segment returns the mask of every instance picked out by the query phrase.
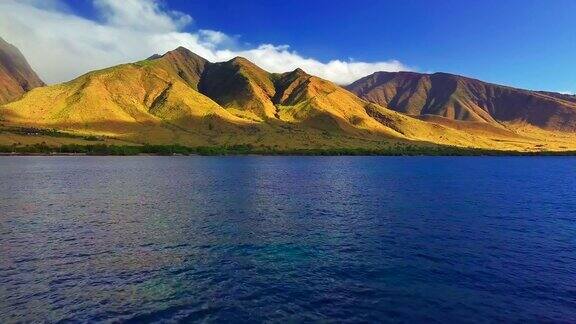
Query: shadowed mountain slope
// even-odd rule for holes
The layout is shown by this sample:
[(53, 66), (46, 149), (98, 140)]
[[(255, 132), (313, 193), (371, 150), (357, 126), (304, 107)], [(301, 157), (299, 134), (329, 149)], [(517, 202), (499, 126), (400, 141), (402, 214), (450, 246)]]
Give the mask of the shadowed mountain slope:
[(198, 85), (203, 74), (206, 68), (210, 63), (205, 59), (197, 55), (184, 47), (178, 47), (178, 48), (161, 56), (153, 56), (147, 61), (154, 61), (154, 63), (157, 67), (162, 68), (178, 76), (191, 87), (196, 90), (198, 90)]
[(44, 86), (44, 84), (30, 66), (20, 51), (14, 46), (8, 43), (0, 37), (0, 104), (6, 103), (17, 99), (26, 92), (34, 88)]
[(243, 116), (256, 119), (267, 118), (273, 118), (276, 110), (270, 99), (275, 95), (275, 89), (270, 74), (244, 58), (237, 57), (229, 61), (220, 63), (210, 64), (207, 68), (200, 82), (199, 87), (200, 92), (213, 99), (224, 107), (230, 109)]
[(455, 120), (483, 122), (495, 125), (502, 123), (525, 123), (552, 131), (576, 131), (576, 97), (552, 93), (523, 90), (492, 84), (469, 78), (444, 73), (424, 74), (409, 72), (378, 72), (354, 82), (346, 88), (366, 100), (409, 115), (435, 115)]
[[(374, 105), (359, 98), (352, 93), (333, 83), (310, 75), (300, 69), (282, 74), (269, 73), (244, 58), (238, 57), (226, 62), (211, 64), (206, 68), (199, 85), (199, 91), (214, 100), (237, 116), (261, 122), (276, 124), (280, 122), (289, 123), (331, 132), (344, 132), (348, 134), (358, 135), (375, 134), (400, 138), (405, 137), (391, 126), (382, 124), (368, 115), (367, 108)], [(393, 112), (386, 109), (384, 113), (393, 114)]]

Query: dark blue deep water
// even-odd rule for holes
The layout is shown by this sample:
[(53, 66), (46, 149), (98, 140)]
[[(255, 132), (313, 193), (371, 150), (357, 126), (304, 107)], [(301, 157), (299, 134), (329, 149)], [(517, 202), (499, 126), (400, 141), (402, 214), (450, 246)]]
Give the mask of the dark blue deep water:
[(148, 322), (196, 321), (215, 322), (443, 322), (576, 321), (576, 158), (363, 157), (0, 157), (0, 322), (43, 321), (113, 322), (117, 321)]

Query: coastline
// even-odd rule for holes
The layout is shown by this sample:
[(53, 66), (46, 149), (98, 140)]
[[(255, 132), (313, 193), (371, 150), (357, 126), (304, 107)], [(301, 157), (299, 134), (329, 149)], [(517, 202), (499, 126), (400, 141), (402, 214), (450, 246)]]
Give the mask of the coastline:
[(50, 146), (44, 145), (16, 146), (0, 146), (0, 157), (19, 156), (576, 156), (576, 151), (512, 151), (465, 148), (449, 146), (426, 146), (400, 145), (377, 149), (357, 148), (323, 148), (301, 149), (279, 149), (267, 147), (254, 147), (250, 145), (217, 146), (201, 147), (189, 147), (177, 145), (143, 145), (139, 146), (123, 145), (107, 145), (103, 144), (89, 145), (75, 145)]

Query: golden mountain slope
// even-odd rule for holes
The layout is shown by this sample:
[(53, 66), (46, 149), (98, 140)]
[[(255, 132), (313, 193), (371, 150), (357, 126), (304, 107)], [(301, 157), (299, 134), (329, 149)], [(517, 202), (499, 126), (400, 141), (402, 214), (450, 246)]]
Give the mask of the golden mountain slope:
[[(273, 125), (289, 124), (304, 128), (320, 130), (324, 133), (342, 133), (360, 138), (379, 139), (385, 138), (429, 140), (432, 133), (444, 131), (452, 131), (443, 128), (437, 129), (437, 125), (431, 125), (393, 112), (362, 100), (350, 92), (331, 82), (306, 74), (301, 68), (289, 73), (277, 74), (268, 73), (244, 58), (236, 58), (227, 62), (211, 64), (207, 67), (199, 85), (199, 91), (213, 99), (224, 107), (238, 116)], [(370, 116), (368, 112), (378, 110), (380, 116), (386, 116), (390, 122), (385, 124)], [(466, 134), (454, 134), (453, 143), (458, 143)], [(441, 134), (432, 137), (437, 142), (449, 142), (441, 139)]]
[(325, 80), (306, 74), (303, 70), (298, 69), (292, 72), (275, 76), (276, 95), (273, 99), (274, 104), (279, 108), (279, 117), (283, 120), (303, 123), (312, 127), (330, 130), (342, 130), (349, 134), (354, 134), (361, 138), (398, 138), (412, 141), (469, 147), (492, 148), (496, 147), (515, 150), (534, 145), (528, 141), (518, 142), (520, 136), (512, 132), (475, 131), (468, 129), (456, 129), (443, 123), (422, 121), (393, 111), (378, 105), (364, 101), (345, 89)]
[(532, 138), (530, 129), (514, 131), (494, 127), (488, 128), (479, 126), (459, 128), (443, 120), (419, 120), (361, 99), (351, 92), (328, 81), (307, 74), (299, 69), (289, 73), (277, 74), (268, 73), (245, 59), (239, 57), (224, 63), (211, 63), (181, 47), (161, 56), (156, 55), (147, 60), (92, 72), (66, 83), (35, 89), (21, 99), (0, 108), (0, 125), (51, 128), (79, 134), (94, 134), (137, 143), (200, 145), (221, 145), (244, 144), (262, 145), (280, 148), (340, 148), (344, 147), (381, 148), (400, 142), (422, 145), (444, 144), (471, 147), (524, 150), (553, 149), (564, 149), (572, 139), (560, 136), (543, 147), (539, 138)]
[(10, 124), (57, 129), (125, 138), (140, 142), (163, 143), (178, 141), (180, 137), (196, 138), (202, 143), (216, 132), (233, 132), (242, 127), (249, 126), (250, 122), (234, 116), (207, 97), (197, 92), (175, 73), (158, 65), (145, 61), (140, 63), (123, 65), (89, 73), (69, 82), (63, 84), (35, 89), (29, 93), (21, 100), (9, 104), (0, 110), (0, 116)]

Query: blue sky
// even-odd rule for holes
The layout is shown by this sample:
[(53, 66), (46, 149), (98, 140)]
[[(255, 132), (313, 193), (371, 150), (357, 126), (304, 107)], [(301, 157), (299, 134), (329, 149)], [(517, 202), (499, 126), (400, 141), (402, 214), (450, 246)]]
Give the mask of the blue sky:
[[(466, 75), (488, 81), (524, 88), (576, 92), (576, 0), (516, 0), (498, 1), (494, 0), (472, 1), (441, 0), (435, 1), (386, 1), (382, 0), (330, 1), (326, 0), (290, 1), (254, 0), (250, 1), (208, 0), (175, 1), (163, 0), (160, 8), (165, 11), (177, 11), (190, 15), (194, 20), (181, 30), (193, 33), (201, 29), (219, 31), (235, 39), (234, 47), (242, 49), (257, 46), (261, 44), (288, 45), (301, 56), (324, 62), (336, 59), (346, 61), (373, 62), (398, 60), (405, 66), (424, 72), (442, 71)], [(94, 3), (100, 0), (63, 0), (74, 14), (95, 21), (104, 19)]]
[(365, 61), (393, 58), (424, 71), (445, 71), (468, 75), (491, 81), (535, 89), (576, 90), (576, 0), (570, 0), (493, 0), (471, 1), (454, 0), (388, 1), (376, 0), (330, 1), (323, 0), (307, 1), (238, 1), (212, 0), (208, 1), (174, 1), (169, 4), (179, 10), (191, 13), (198, 25), (232, 34), (237, 33), (247, 42), (269, 42), (281, 44), (289, 44), (303, 54), (326, 60), (333, 58), (352, 58)]

